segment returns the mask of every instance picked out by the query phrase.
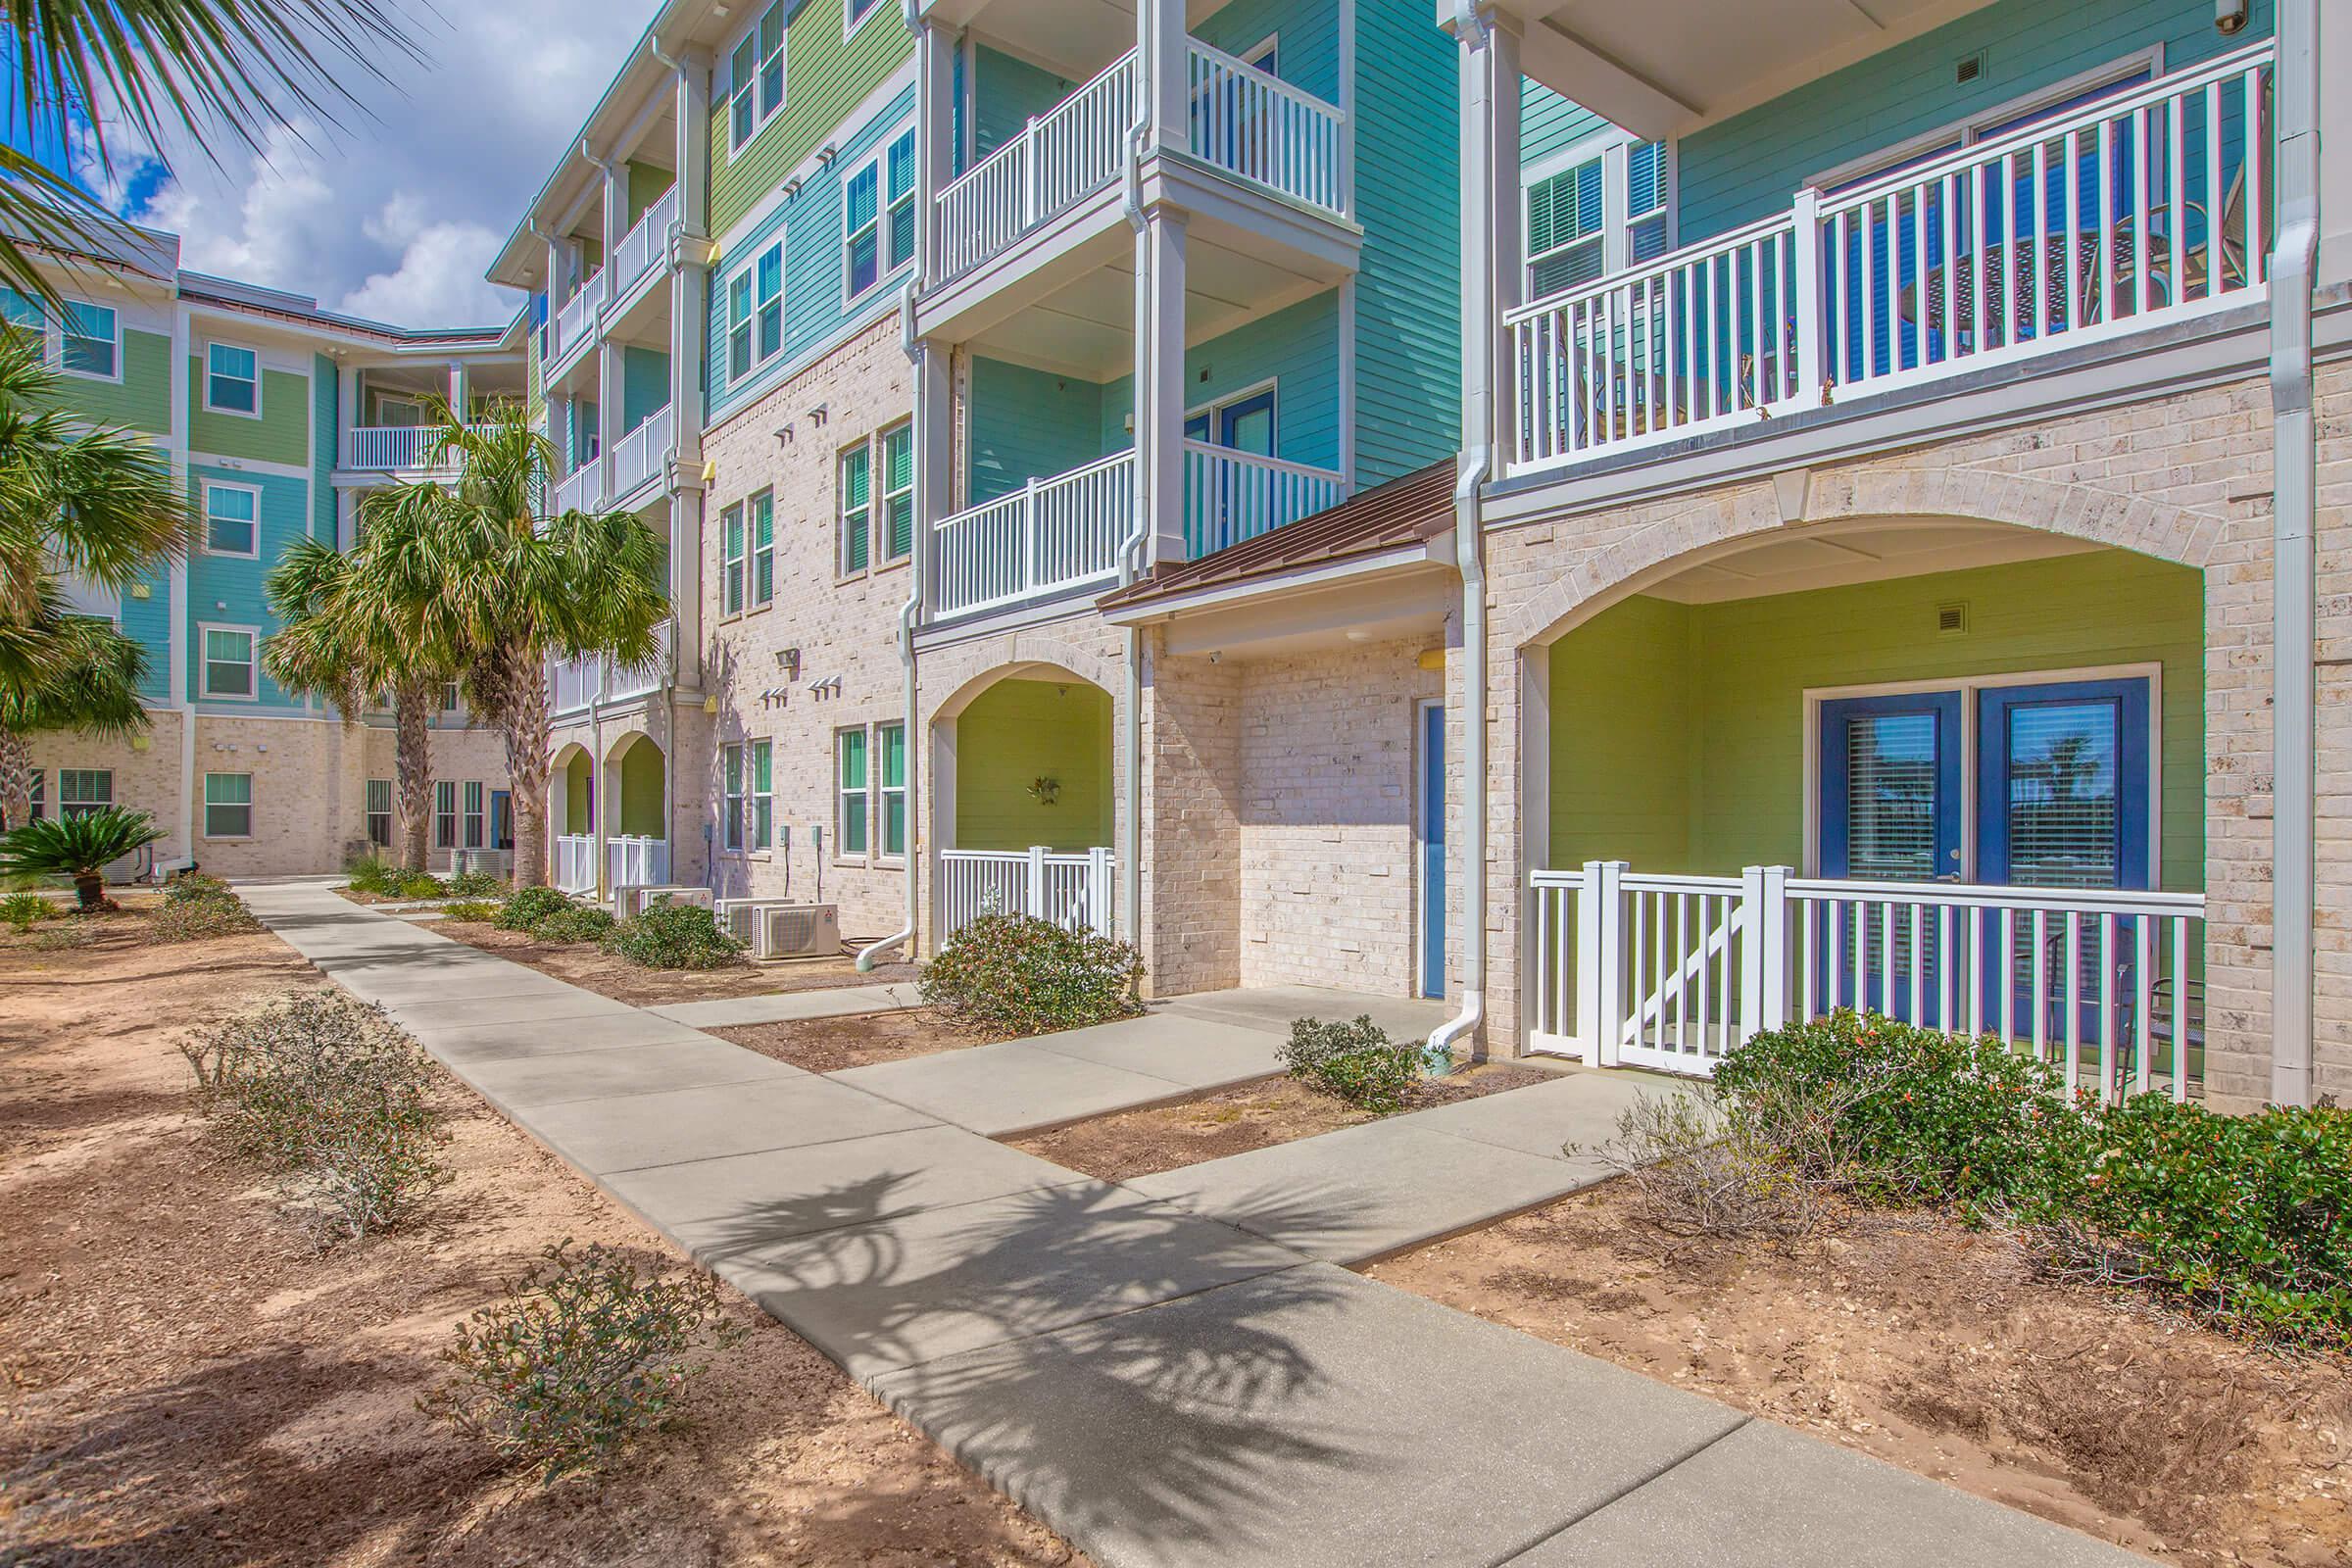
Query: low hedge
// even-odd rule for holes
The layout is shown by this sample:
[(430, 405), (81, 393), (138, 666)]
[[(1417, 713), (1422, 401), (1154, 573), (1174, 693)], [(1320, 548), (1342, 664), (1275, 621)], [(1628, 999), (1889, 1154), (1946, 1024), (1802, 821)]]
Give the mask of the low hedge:
[(990, 1033), (1034, 1034), (1087, 1026), (1140, 1014), (1141, 956), (1133, 945), (1020, 914), (990, 914), (965, 923), (943, 952), (924, 968), (918, 984), (923, 1003), (967, 1025)]
[(1361, 1109), (1384, 1114), (1403, 1109), (1406, 1095), (1422, 1077), (1422, 1042), (1396, 1042), (1367, 1015), (1359, 1015), (1352, 1023), (1325, 1022), (1310, 1017), (1295, 1020), (1282, 1055), (1290, 1075)]
[(519, 888), (508, 898), (495, 921), (500, 928), (526, 933), (542, 920), (574, 907), (571, 901), (556, 889), (542, 886)]
[(701, 906), (662, 901), (647, 906), (638, 914), (612, 927), (601, 937), (604, 950), (646, 968), (695, 970), (730, 967), (744, 962), (745, 946), (717, 924), (713, 911)]

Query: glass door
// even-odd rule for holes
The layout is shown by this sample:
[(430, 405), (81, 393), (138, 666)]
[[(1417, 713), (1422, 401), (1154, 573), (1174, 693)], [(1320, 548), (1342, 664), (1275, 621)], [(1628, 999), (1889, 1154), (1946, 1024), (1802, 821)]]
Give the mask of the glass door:
[[(1954, 690), (1838, 700), (1820, 706), (1820, 865), (1827, 878), (1904, 883), (1958, 881), (1964, 869), (1964, 786), (1961, 693)], [(1856, 901), (1807, 905), (1820, 928), (1810, 933), (1820, 971), (1816, 981), (1830, 1004), (1865, 1008), (1931, 1025), (1939, 1022), (1940, 976), (1936, 973), (1942, 914)], [(1909, 1017), (1914, 990), (1920, 995), (1922, 1017)]]

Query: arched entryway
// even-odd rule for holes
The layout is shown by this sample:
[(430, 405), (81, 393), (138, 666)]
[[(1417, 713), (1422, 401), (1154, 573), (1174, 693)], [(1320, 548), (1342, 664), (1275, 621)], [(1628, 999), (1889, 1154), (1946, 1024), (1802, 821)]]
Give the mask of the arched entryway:
[(595, 769), (593, 760), (586, 748), (575, 743), (561, 748), (554, 758), (550, 793), (550, 836), (553, 879), (558, 888), (568, 893), (593, 893), (597, 887)]
[(667, 830), (667, 763), (661, 746), (641, 730), (625, 730), (607, 747), (603, 771), (604, 869), (606, 887), (666, 884), (670, 879), (670, 859)]

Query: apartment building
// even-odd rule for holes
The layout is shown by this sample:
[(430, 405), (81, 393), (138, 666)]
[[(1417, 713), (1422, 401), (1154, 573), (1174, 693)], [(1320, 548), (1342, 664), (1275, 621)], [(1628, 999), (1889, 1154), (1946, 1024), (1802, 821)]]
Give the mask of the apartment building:
[[(191, 864), (229, 875), (322, 871), (392, 838), (392, 738), (385, 721), (347, 724), (328, 706), (279, 690), (261, 668), (261, 646), (275, 629), (262, 587), (271, 564), (298, 537), (349, 544), (361, 493), (424, 473), (420, 428), (438, 397), (459, 407), (525, 392), (520, 328), (411, 332), (319, 310), (315, 300), (181, 270), (175, 236), (143, 232), (106, 257), (49, 255), (43, 268), (67, 303), (62, 311), (0, 288), (0, 312), (12, 329), (40, 335), (73, 416), (142, 434), (184, 479), (199, 523), (194, 550), (117, 596), (74, 585), (77, 608), (113, 620), (146, 651), (148, 732), (123, 743), (56, 732), (31, 737), (34, 815), (122, 806), (148, 811), (166, 834), (125, 875)], [(493, 858), (512, 842), (503, 748), (494, 733), (472, 727), (453, 690), (434, 722), (436, 863), (473, 851)]]

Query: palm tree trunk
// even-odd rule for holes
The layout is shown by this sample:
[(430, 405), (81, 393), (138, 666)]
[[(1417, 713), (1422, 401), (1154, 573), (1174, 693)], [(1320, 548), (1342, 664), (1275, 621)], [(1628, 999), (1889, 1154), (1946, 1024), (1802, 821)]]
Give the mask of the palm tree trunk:
[(396, 787), (400, 864), (405, 871), (423, 871), (427, 862), (432, 785), (430, 754), (429, 700), (433, 683), (414, 680), (395, 689)]
[(31, 771), (28, 738), (13, 729), (0, 726), (0, 814), (9, 830), (21, 826), (30, 819), (30, 793)]
[(505, 683), (505, 741), (513, 798), (514, 852), (513, 882), (515, 887), (542, 886), (549, 882), (546, 836), (551, 729), (545, 662), (534, 658), (518, 669), (509, 671)]

